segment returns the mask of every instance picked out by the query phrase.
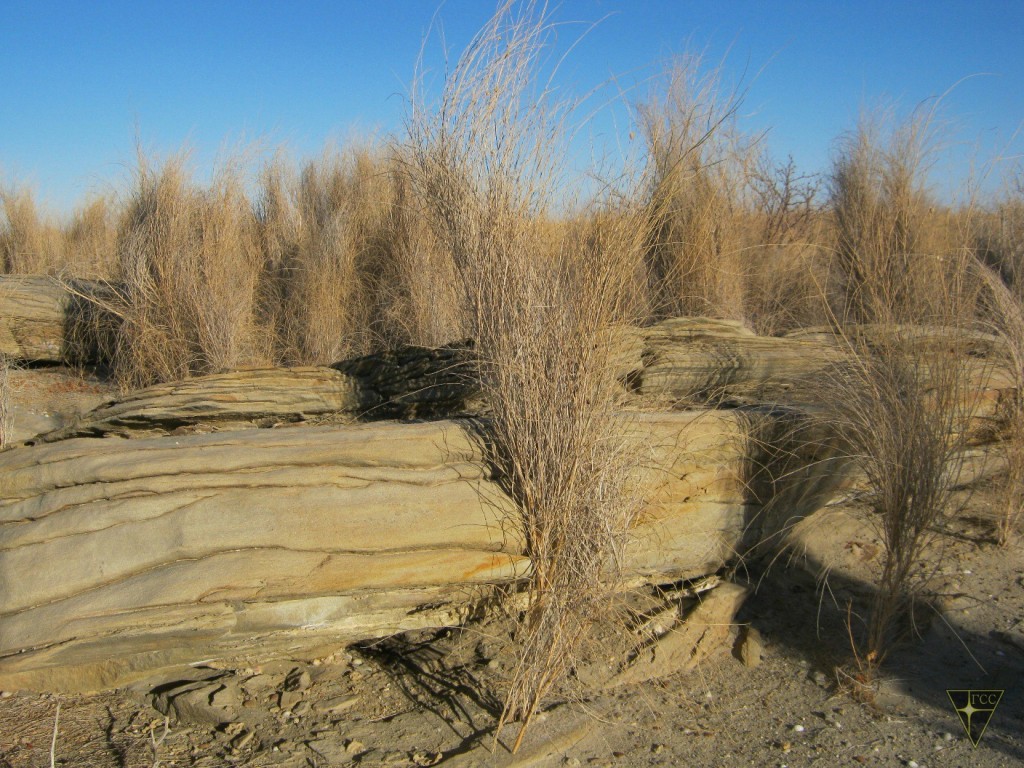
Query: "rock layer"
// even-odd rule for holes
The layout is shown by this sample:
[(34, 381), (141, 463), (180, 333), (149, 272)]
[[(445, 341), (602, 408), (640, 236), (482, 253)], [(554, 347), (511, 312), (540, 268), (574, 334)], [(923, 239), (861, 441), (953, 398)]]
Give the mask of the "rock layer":
[[(484, 459), (472, 422), (438, 421), (256, 430), (124, 440), (74, 439), (3, 452), (0, 473), (5, 479), (0, 500), (0, 686), (79, 690), (116, 685), (170, 663), (290, 652), (456, 621), (487, 593), (484, 586), (514, 581), (529, 567), (511, 521), (515, 513)], [(648, 503), (629, 546), (627, 573), (640, 578), (677, 578), (715, 571), (760, 524), (745, 485), (746, 443), (751, 413), (703, 411), (625, 416), (624, 426), (646, 453), (635, 482)]]

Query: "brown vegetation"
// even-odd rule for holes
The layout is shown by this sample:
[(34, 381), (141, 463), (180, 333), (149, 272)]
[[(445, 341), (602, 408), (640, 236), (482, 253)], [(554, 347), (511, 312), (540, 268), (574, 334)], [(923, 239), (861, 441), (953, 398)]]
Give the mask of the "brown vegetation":
[[(573, 198), (565, 172), (572, 103), (553, 103), (542, 86), (549, 21), (535, 4), (507, 2), (457, 61), (435, 102), (416, 83), (404, 136), (324, 154), (297, 166), (279, 154), (256, 171), (238, 159), (220, 166), (209, 185), (195, 182), (183, 153), (159, 165), (142, 156), (122, 200), (94, 199), (63, 225), (44, 214), (26, 189), (0, 190), (0, 267), (5, 272), (103, 278), (113, 286), (100, 300), (115, 340), (104, 352), (118, 382), (127, 389), (254, 365), (327, 363), (401, 344), (437, 345), (472, 336), (479, 381), (490, 407), (484, 436), (493, 466), (519, 507), (507, 524), (532, 559), (529, 598), (519, 636), (519, 662), (506, 697), (503, 719), (528, 722), (546, 694), (568, 673), (590, 622), (603, 613), (625, 532), (637, 507), (628, 480), (639, 461), (610, 423), (619, 404), (611, 344), (594, 343), (618, 324), (697, 315), (741, 320), (766, 335), (830, 324), (851, 352), (853, 361), (830, 369), (817, 394), (836, 432), (866, 475), (884, 549), (872, 613), (853, 649), (870, 673), (882, 661), (921, 592), (917, 564), (936, 523), (956, 511), (951, 501), (972, 407), (966, 385), (966, 332), (986, 326), (1000, 336), (1017, 393), (1007, 404), (1005, 507), (997, 536), (1012, 541), (1024, 514), (1024, 236), (1024, 191), (1020, 179), (994, 211), (945, 209), (924, 187), (930, 147), (928, 121), (913, 119), (888, 130), (886, 121), (866, 118), (842, 143), (824, 180), (769, 158), (739, 126), (739, 97), (692, 57), (673, 62), (636, 110), (646, 156), (590, 200)], [(948, 328), (947, 344), (918, 344), (914, 325)], [(0, 440), (4, 381), (0, 370)]]

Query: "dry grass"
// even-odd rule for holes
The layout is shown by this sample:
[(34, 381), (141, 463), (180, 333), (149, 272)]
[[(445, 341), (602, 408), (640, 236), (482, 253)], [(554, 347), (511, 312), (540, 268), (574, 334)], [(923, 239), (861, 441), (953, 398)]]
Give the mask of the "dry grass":
[[(820, 394), (827, 418), (868, 479), (868, 500), (874, 512), (884, 549), (865, 635), (854, 648), (862, 677), (870, 680), (906, 624), (914, 626), (914, 608), (928, 578), (918, 567), (937, 523), (955, 512), (952, 493), (957, 481), (977, 395), (970, 385), (968, 334), (973, 325), (978, 290), (967, 249), (950, 247), (945, 228), (935, 228), (922, 180), (928, 155), (926, 123), (914, 119), (882, 137), (879, 123), (864, 122), (841, 148), (830, 178), (836, 245), (836, 267), (841, 279), (840, 314), (834, 321), (851, 362), (833, 368), (821, 382)], [(918, 332), (920, 325), (935, 329), (932, 338)]]
[(78, 278), (100, 280), (109, 279), (116, 269), (116, 250), (118, 210), (113, 201), (105, 197), (95, 197), (73, 212), (71, 219), (62, 229), (63, 240), (62, 273)]
[(360, 279), (361, 262), (369, 256), (370, 240), (379, 228), (388, 202), (382, 173), (368, 152), (356, 150), (345, 155), (326, 151), (320, 159), (307, 162), (296, 175), (279, 161), (263, 172), (259, 219), (264, 252), (264, 266), (279, 357), (288, 364), (328, 363), (368, 351), (366, 297)]
[(822, 225), (825, 214), (818, 199), (821, 181), (818, 176), (800, 173), (792, 159), (777, 165), (765, 154), (751, 170), (748, 182), (752, 207), (752, 230), (744, 259), (744, 295), (745, 319), (752, 328), (763, 335), (776, 335), (796, 328), (827, 324), (827, 318), (821, 289), (827, 282), (825, 259), (821, 259)]
[[(864, 115), (856, 130), (842, 140), (828, 179), (832, 216), (834, 268), (839, 289), (834, 314), (845, 321), (864, 323), (927, 323), (948, 312), (944, 304), (955, 296), (946, 290), (946, 281), (963, 277), (963, 253), (950, 235), (956, 232), (926, 190), (924, 180), (934, 153), (934, 136), (928, 116), (919, 114), (898, 125), (884, 117)], [(936, 272), (948, 272), (954, 270), (936, 282)], [(967, 294), (954, 298), (967, 300)]]
[(11, 186), (0, 187), (0, 268), (6, 274), (52, 274), (58, 271), (64, 263), (63, 239), (60, 228), (56, 221), (40, 209), (30, 188)]
[(881, 568), (862, 646), (854, 649), (868, 679), (900, 636), (904, 622), (915, 623), (914, 605), (927, 585), (927, 577), (918, 566), (939, 522), (955, 513), (953, 496), (968, 439), (968, 425), (976, 395), (969, 386), (964, 325), (945, 324), (941, 335), (924, 345), (905, 327), (876, 325), (862, 335), (846, 334), (851, 363), (833, 368), (820, 384), (827, 417), (851, 457), (867, 476), (867, 501), (874, 512), (883, 551)]
[(117, 241), (119, 300), (116, 310), (120, 320), (114, 363), (114, 375), (123, 387), (134, 387), (227, 369), (265, 358), (254, 322), (260, 257), (250, 205), (245, 195), (242, 171), (232, 164), (219, 169), (210, 188), (204, 190), (191, 183), (184, 155), (178, 155), (157, 168), (142, 156), (121, 220)]
[(752, 142), (738, 131), (735, 118), (740, 99), (738, 93), (723, 94), (719, 72), (704, 73), (700, 57), (685, 56), (671, 63), (661, 80), (655, 80), (651, 96), (638, 108), (641, 134), (645, 140), (650, 171), (646, 196), (650, 219), (647, 255), (653, 316), (707, 316), (743, 319), (743, 302), (742, 221), (746, 212), (743, 198), (753, 159)]
[(592, 622), (605, 615), (617, 554), (637, 506), (626, 480), (630, 463), (614, 414), (617, 392), (608, 345), (594, 342), (627, 313), (621, 302), (641, 256), (641, 210), (629, 208), (590, 218), (577, 227), (547, 227), (560, 188), (565, 122), (571, 106), (553, 103), (537, 82), (550, 29), (543, 12), (533, 4), (506, 3), (466, 50), (445, 81), (439, 103), (429, 104), (418, 91), (408, 123), (413, 187), (426, 204), (436, 242), (452, 257), (469, 323), (479, 351), (479, 378), (492, 411), (485, 433), (496, 468), (520, 510), (509, 523), (530, 556), (529, 599), (518, 638), (519, 659), (499, 722), (522, 721), (517, 745), (546, 694), (568, 674)]
[(979, 271), (987, 291), (986, 300), (988, 320), (991, 328), (1003, 341), (1005, 356), (1002, 362), (1014, 390), (1005, 407), (1006, 428), (1000, 445), (1005, 457), (1006, 469), (1003, 493), (1004, 507), (997, 526), (999, 544), (1005, 546), (1015, 541), (1020, 531), (1020, 524), (1024, 516), (1024, 301), (1003, 280), (997, 271), (983, 264), (979, 264)]

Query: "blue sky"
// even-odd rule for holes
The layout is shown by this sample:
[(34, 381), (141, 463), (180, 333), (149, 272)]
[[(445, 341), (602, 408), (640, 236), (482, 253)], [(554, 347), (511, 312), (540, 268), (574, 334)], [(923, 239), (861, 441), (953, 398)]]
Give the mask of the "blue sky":
[[(254, 140), (271, 149), (284, 143), (299, 157), (318, 153), (327, 140), (401, 129), (405, 96), (424, 37), (436, 16), (448, 47), (456, 54), (490, 15), (494, 4), (485, 0), (449, 0), (439, 7), (433, 0), (335, 0), (331, 2), (61, 2), (0, 0), (0, 179), (29, 182), (54, 210), (66, 211), (90, 193), (118, 189), (132, 167), (136, 138), (147, 151), (166, 155), (189, 143), (200, 174), (211, 166), (219, 150)], [(589, 29), (561, 72), (567, 84), (583, 92), (614, 77), (625, 88), (650, 76), (661, 59), (689, 50), (701, 52), (709, 63), (725, 62), (725, 78), (747, 86), (742, 125), (754, 133), (768, 129), (767, 144), (780, 158), (791, 153), (804, 171), (825, 170), (836, 138), (854, 126), (860, 109), (893, 100), (904, 113), (957, 85), (943, 100), (942, 115), (950, 121), (943, 158), (934, 171), (936, 188), (944, 195), (963, 189), (971, 165), (1023, 150), (1024, 140), (1013, 138), (1024, 120), (1024, 2), (766, 2), (662, 0), (566, 0), (553, 8), (555, 20), (569, 22), (558, 35), (562, 45)], [(435, 62), (441, 44), (436, 36), (427, 44)]]

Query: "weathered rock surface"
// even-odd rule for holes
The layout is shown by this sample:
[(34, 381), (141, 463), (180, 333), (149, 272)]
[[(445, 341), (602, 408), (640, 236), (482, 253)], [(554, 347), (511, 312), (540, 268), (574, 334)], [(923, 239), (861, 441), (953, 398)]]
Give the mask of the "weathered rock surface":
[[(512, 505), (491, 476), (469, 422), (440, 421), (258, 430), (140, 439), (74, 439), (4, 452), (0, 461), (0, 639), (0, 688), (94, 689), (113, 686), (162, 666), (208, 658), (235, 659), (308, 649), (420, 627), (453, 624), (487, 592), (478, 588), (518, 578), (529, 565), (507, 520)], [(637, 481), (649, 503), (628, 551), (629, 571), (639, 576), (693, 576), (715, 570), (763, 526), (746, 486), (749, 421), (767, 416), (734, 410), (631, 415), (626, 424), (649, 460)]]
[(41, 277), (3, 276), (0, 280), (0, 352), (12, 359), (35, 361), (59, 361), (64, 345), (65, 313), (69, 296), (55, 279)]
[[(487, 413), (473, 374), (473, 351), (470, 341), (434, 349), (409, 347), (320, 367), (251, 369), (206, 376), (182, 382), (156, 385), (108, 402), (56, 431), (34, 437), (28, 442), (48, 442), (86, 436), (144, 437), (191, 431), (214, 431), (274, 426), (290, 423), (400, 418), (436, 418)], [(680, 317), (646, 329), (620, 328), (614, 333), (615, 363), (624, 387), (624, 407), (665, 408), (702, 402), (761, 403), (800, 399), (790, 394), (794, 387), (814, 390), (814, 376), (844, 357), (833, 336), (821, 330), (798, 338), (758, 337), (735, 322)], [(1011, 393), (1012, 382), (976, 349), (971, 364), (972, 390), (979, 398), (972, 428), (985, 443), (998, 431), (1000, 402)]]
[(108, 302), (113, 289), (101, 283), (78, 280), (66, 283), (51, 277), (2, 275), (0, 279), (0, 353), (13, 360), (35, 362), (91, 361), (95, 359), (98, 346), (106, 342), (100, 338), (110, 331), (110, 326), (101, 322), (102, 306)]

